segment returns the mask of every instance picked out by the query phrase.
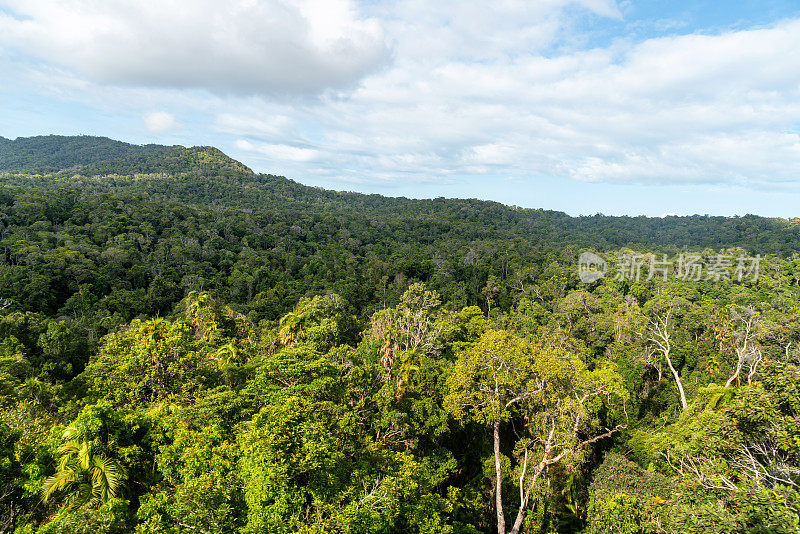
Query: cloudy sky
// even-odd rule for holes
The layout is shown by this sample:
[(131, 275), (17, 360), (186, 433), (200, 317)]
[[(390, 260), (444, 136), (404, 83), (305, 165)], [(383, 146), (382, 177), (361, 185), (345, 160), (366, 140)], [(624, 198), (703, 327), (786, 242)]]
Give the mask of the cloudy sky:
[(496, 0), (492, 2), (403, 0), (0, 0), (0, 135), (10, 138), (51, 133), (103, 135), (130, 142), (216, 146), (257, 171), (281, 174), (312, 186), (415, 197), (478, 197), (521, 206), (563, 210), (571, 214), (758, 214), (783, 217), (800, 216), (800, 4), (797, 0), (681, 1), (657, 0)]

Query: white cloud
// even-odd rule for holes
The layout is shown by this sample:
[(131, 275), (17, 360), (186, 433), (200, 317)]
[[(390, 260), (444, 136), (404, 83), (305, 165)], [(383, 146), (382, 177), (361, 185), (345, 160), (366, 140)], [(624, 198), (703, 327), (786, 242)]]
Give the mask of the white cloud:
[[(605, 47), (588, 47), (573, 16), (618, 19), (621, 13), (613, 0), (499, 0), (495, 2), (430, 2), (426, 0), (380, 0), (358, 5), (348, 0), (258, 1), (223, 3), (196, 0), (194, 9), (180, 9), (177, 0), (168, 0), (150, 13), (151, 0), (135, 4), (66, 1), (59, 3), (13, 0), (15, 12), (29, 16), (28, 20), (0, 16), (0, 46), (15, 46), (96, 80), (212, 88), (219, 91), (321, 93), (317, 99), (218, 96), (186, 91), (187, 104), (160, 103), (167, 91), (136, 92), (136, 102), (144, 111), (166, 106), (185, 119), (190, 111), (209, 120), (213, 131), (235, 141), (236, 156), (257, 161), (261, 170), (281, 172), (301, 180), (311, 177), (348, 182), (454, 183), (469, 174), (490, 180), (512, 176), (520, 180), (559, 177), (589, 182), (715, 184), (779, 188), (798, 181), (800, 162), (800, 20), (786, 20), (767, 27), (710, 34), (673, 35), (637, 41), (618, 39)], [(87, 99), (86, 95), (112, 94), (106, 106), (129, 104), (124, 88), (56, 83), (62, 98)], [(386, 42), (391, 42), (392, 60), (385, 64)], [(338, 54), (335, 42), (353, 53)], [(350, 90), (324, 91), (333, 86)]]
[(149, 113), (143, 117), (143, 121), (147, 130), (153, 133), (163, 133), (180, 127), (179, 123), (173, 115), (167, 112), (160, 111)]
[(285, 115), (275, 115), (266, 117), (261, 119), (250, 116), (244, 116), (227, 113), (223, 113), (216, 116), (215, 127), (221, 131), (234, 134), (241, 135), (245, 134), (260, 137), (285, 136), (291, 128), (291, 119)]
[(517, 151), (515, 147), (496, 143), (491, 143), (482, 145), (475, 146), (468, 150), (464, 158), (464, 162), (482, 165), (498, 165), (511, 164), (516, 158)]
[[(349, 99), (328, 101), (309, 119), (305, 112), (296, 116), (326, 134), (317, 143), (327, 154), (317, 162), (324, 169), (359, 169), (366, 177), (372, 173), (393, 174), (401, 181), (412, 175), (442, 176), (465, 175), (563, 176), (583, 181), (634, 183), (732, 183), (757, 185), (797, 180), (800, 166), (800, 138), (794, 133), (800, 120), (800, 21), (786, 21), (766, 29), (732, 31), (716, 35), (689, 35), (652, 39), (637, 43), (618, 42), (608, 48), (577, 51), (547, 56), (535, 50), (512, 54), (501, 50), (495, 57), (478, 61), (448, 49), (439, 57), (398, 56), (396, 65), (383, 75), (370, 77)], [(398, 50), (406, 48), (401, 39)]]
[(319, 151), (312, 149), (282, 144), (277, 144), (261, 143), (255, 144), (245, 140), (236, 140), (236, 148), (244, 151), (253, 152), (266, 156), (270, 161), (285, 162), (283, 161), (298, 162), (309, 162), (318, 159), (320, 155)]
[(10, 48), (71, 69), (96, 81), (149, 86), (203, 88), (218, 92), (246, 94), (317, 93), (326, 89), (352, 86), (364, 75), (381, 65), (388, 55), (381, 29), (377, 22), (360, 16), (351, 0), (239, 0), (224, 2), (216, 0), (121, 0), (97, 2), (78, 0), (0, 0), (0, 34), (0, 47)]

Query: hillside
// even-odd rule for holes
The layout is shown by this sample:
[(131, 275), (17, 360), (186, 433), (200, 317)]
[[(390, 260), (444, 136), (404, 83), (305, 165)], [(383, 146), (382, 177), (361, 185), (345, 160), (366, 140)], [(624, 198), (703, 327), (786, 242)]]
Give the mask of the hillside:
[(33, 173), (52, 172), (78, 166), (84, 166), (138, 156), (143, 156), (167, 153), (171, 148), (159, 145), (133, 145), (103, 137), (87, 136), (67, 136), (47, 135), (11, 140), (0, 137), (0, 172), (29, 172)]
[(538, 209), (522, 209), (488, 201), (453, 199), (416, 200), (327, 190), (305, 186), (285, 177), (256, 173), (212, 147), (170, 147), (154, 145), (136, 146), (105, 138), (84, 136), (72, 137), (44, 136), (0, 142), (0, 185), (24, 189), (50, 190), (61, 188), (78, 189), (87, 193), (140, 194), (152, 199), (173, 201), (199, 207), (244, 209), (251, 212), (288, 211), (368, 218), (373, 221), (402, 222), (408, 231), (430, 239), (459, 233), (482, 239), (506, 237), (558, 245), (611, 249), (627, 246), (673, 251), (683, 247), (698, 248), (742, 247), (753, 253), (794, 254), (800, 241), (800, 226), (786, 220), (751, 216), (729, 218), (697, 215), (667, 218), (595, 216), (571, 217), (561, 212)]

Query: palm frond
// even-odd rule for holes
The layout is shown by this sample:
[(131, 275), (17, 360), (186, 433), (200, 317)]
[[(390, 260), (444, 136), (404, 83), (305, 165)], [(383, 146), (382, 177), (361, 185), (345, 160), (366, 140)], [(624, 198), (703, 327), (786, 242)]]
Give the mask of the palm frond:
[(44, 501), (47, 502), (52, 495), (57, 492), (62, 491), (66, 492), (79, 481), (80, 475), (78, 471), (68, 467), (68, 468), (60, 470), (52, 476), (45, 480), (41, 489)]
[(118, 461), (96, 452), (92, 442), (77, 442), (73, 441), (65, 444), (59, 448), (60, 458), (58, 472), (44, 481), (42, 491), (43, 501), (49, 500), (54, 493), (64, 493), (67, 505), (71, 507), (89, 504), (93, 506), (101, 504), (118, 495), (122, 487), (126, 473), (124, 468)]
[(92, 484), (95, 491), (99, 493), (101, 501), (105, 501), (116, 496), (122, 484), (125, 474), (123, 467), (115, 460), (102, 455), (93, 458), (92, 479)]

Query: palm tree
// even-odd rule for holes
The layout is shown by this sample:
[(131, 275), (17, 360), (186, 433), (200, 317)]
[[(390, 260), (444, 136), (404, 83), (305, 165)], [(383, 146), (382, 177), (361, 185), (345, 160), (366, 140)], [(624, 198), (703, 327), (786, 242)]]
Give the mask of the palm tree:
[(295, 312), (290, 312), (280, 319), (279, 325), (278, 340), (283, 345), (290, 345), (299, 341), (303, 336), (303, 315)]
[(96, 452), (93, 441), (82, 441), (78, 439), (76, 429), (69, 427), (63, 435), (68, 441), (58, 449), (59, 459), (58, 471), (52, 476), (45, 480), (42, 488), (43, 500), (46, 501), (57, 493), (67, 494), (66, 502), (69, 507), (76, 507), (86, 505), (97, 506), (117, 496), (121, 490), (126, 473), (123, 467), (117, 460), (110, 458), (101, 452)]
[(234, 343), (230, 342), (218, 348), (213, 354), (211, 358), (217, 362), (219, 366), (225, 365), (229, 365), (232, 363), (240, 363), (239, 357), (239, 353)]

